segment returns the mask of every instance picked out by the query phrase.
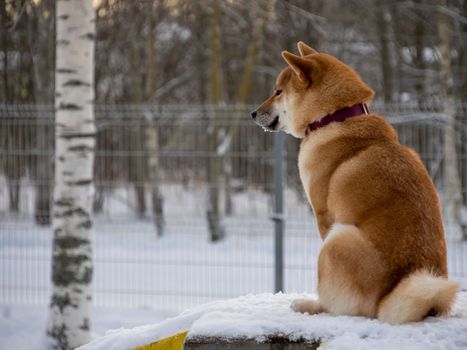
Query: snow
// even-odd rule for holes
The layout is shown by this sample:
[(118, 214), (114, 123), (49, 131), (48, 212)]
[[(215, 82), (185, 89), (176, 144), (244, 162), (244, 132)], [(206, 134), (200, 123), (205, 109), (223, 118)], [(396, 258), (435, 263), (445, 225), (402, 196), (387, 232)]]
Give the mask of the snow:
[[(178, 312), (210, 301), (235, 297), (249, 293), (272, 292), (274, 284), (274, 267), (273, 224), (269, 217), (269, 196), (253, 189), (247, 193), (237, 193), (233, 198), (235, 211), (233, 216), (225, 218), (228, 239), (215, 244), (209, 243), (203, 206), (199, 205), (206, 192), (203, 188), (184, 190), (182, 186), (164, 187), (167, 207), (166, 236), (157, 239), (151, 218), (128, 217), (128, 209), (120, 199), (126, 197), (123, 189), (114, 193), (104, 212), (95, 218), (93, 229), (94, 274), (93, 301), (95, 305), (109, 307), (151, 307), (158, 310), (165, 309)], [(0, 234), (0, 303), (8, 304), (21, 303), (47, 303), (50, 295), (50, 266), (52, 229), (35, 225), (32, 218), (9, 216), (1, 218)], [(313, 292), (315, 281), (314, 263), (321, 243), (318, 235), (314, 234), (314, 223), (308, 207), (298, 210), (299, 201), (291, 196), (288, 203), (297, 209), (288, 222), (285, 241), (285, 287), (287, 291)], [(184, 197), (184, 206), (177, 212), (179, 200)], [(106, 216), (107, 209), (112, 216)]]
[[(93, 246), (95, 268), (93, 289), (94, 305), (108, 307), (149, 307), (159, 310), (182, 311), (210, 301), (232, 298), (250, 293), (273, 292), (274, 280), (274, 252), (272, 224), (265, 220), (245, 221), (238, 217), (227, 219), (227, 240), (214, 244), (208, 242), (205, 229), (200, 222), (192, 221), (182, 222), (187, 218), (180, 218), (179, 226), (175, 227), (168, 220), (167, 235), (160, 239), (156, 238), (151, 220), (96, 220)], [(8, 304), (35, 303), (47, 303), (50, 295), (51, 228), (38, 227), (29, 222), (4, 220), (0, 232), (0, 280), (1, 284), (0, 303)], [(304, 235), (300, 226), (289, 223), (284, 241), (284, 256), (285, 260), (284, 287), (286, 292), (314, 292), (316, 284), (316, 262), (321, 243), (310, 221), (302, 223), (311, 225), (310, 234)], [(458, 281), (467, 289), (467, 242), (448, 240), (449, 273), (452, 279)]]
[[(29, 350), (49, 350), (47, 340), (45, 335), (46, 329), (47, 305), (8, 305), (0, 304), (0, 349)], [(102, 336), (110, 329), (117, 329), (121, 327), (131, 328), (145, 324), (159, 322), (176, 314), (174, 312), (164, 311), (155, 311), (151, 309), (134, 309), (94, 307), (91, 324), (94, 338)]]
[[(272, 292), (274, 284), (274, 252), (270, 197), (262, 191), (252, 188), (234, 195), (234, 215), (225, 218), (227, 240), (213, 244), (208, 241), (204, 209), (201, 204), (207, 190), (190, 182), (185, 186), (177, 185), (165, 186), (163, 190), (167, 206), (167, 230), (164, 238), (157, 238), (151, 218), (139, 218), (130, 211), (135, 201), (131, 199), (132, 189), (122, 188), (110, 194), (105, 203), (103, 213), (96, 216), (93, 229), (94, 272), (92, 333), (96, 337), (102, 337), (108, 329), (126, 327), (120, 336), (135, 341), (131, 327), (147, 324), (145, 336), (152, 341), (159, 322), (188, 309), (186, 322), (193, 325), (191, 337), (197, 329), (200, 333), (209, 320), (206, 310), (212, 307), (222, 316), (231, 303), (217, 300), (234, 298), (251, 293), (264, 296), (264, 308), (278, 304), (277, 311), (287, 309), (288, 321), (304, 315), (289, 314), (287, 301), (291, 294), (280, 297), (261, 293)], [(50, 227), (37, 226), (31, 217), (6, 215), (5, 200), (0, 203), (0, 349), (42, 350), (46, 318), (46, 308), (50, 295), (50, 264), (52, 231)], [(287, 292), (314, 292), (316, 284), (316, 262), (321, 243), (308, 203), (300, 200), (291, 189), (285, 191), (286, 222), (284, 243), (285, 273), (284, 287)], [(450, 277), (467, 289), (467, 242), (455, 240), (448, 234), (448, 260)], [(265, 330), (270, 323), (263, 323), (270, 316), (261, 318), (259, 311), (256, 325), (249, 321), (247, 329)], [(30, 190), (22, 192), (22, 203), (32, 211), (34, 201)], [(341, 334), (332, 341), (344, 343), (355, 334)], [(168, 333), (180, 325), (177, 318), (165, 328)], [(234, 320), (240, 320), (244, 311), (228, 314)], [(332, 318), (336, 323), (328, 327), (341, 327), (341, 318)], [(0, 196), (7, 194), (1, 190), (6, 188), (0, 176)], [(222, 319), (223, 328), (228, 326), (228, 319)], [(256, 298), (250, 296), (236, 299), (241, 305), (243, 298)], [(184, 206), (178, 205), (183, 196)], [(319, 324), (327, 318), (320, 316)]]
[(293, 312), (289, 306), (293, 299), (316, 296), (305, 294), (267, 294), (249, 295), (229, 300), (212, 302), (184, 312), (178, 316), (157, 324), (127, 329), (114, 330), (84, 346), (79, 350), (128, 350), (189, 329), (187, 340), (205, 337), (214, 337), (227, 340), (244, 339), (263, 341), (272, 336), (283, 336), (293, 340), (306, 340), (311, 341), (319, 339), (326, 344), (326, 349), (444, 349), (467, 349), (467, 293), (459, 293), (452, 315), (444, 318), (429, 317), (422, 322), (394, 326), (375, 320), (358, 317), (332, 316), (328, 314), (310, 315)]

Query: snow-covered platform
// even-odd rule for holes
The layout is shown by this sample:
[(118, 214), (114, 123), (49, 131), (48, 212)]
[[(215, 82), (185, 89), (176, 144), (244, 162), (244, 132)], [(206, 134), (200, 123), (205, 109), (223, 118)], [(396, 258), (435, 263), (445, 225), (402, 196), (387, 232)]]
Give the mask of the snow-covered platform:
[[(185, 343), (185, 349), (196, 349), (200, 350), (211, 349), (314, 349), (318, 348), (335, 349), (467, 349), (467, 292), (461, 292), (458, 296), (452, 315), (447, 318), (438, 318), (430, 317), (422, 322), (396, 326), (360, 317), (332, 316), (326, 314), (312, 315), (294, 313), (289, 306), (292, 300), (311, 296), (300, 294), (269, 294), (249, 295), (229, 300), (212, 302), (184, 312), (178, 316), (157, 324), (138, 327), (131, 329), (119, 329), (110, 331), (104, 336), (78, 349), (83, 350), (130, 350), (183, 331), (189, 331)], [(279, 345), (287, 342), (287, 347)]]

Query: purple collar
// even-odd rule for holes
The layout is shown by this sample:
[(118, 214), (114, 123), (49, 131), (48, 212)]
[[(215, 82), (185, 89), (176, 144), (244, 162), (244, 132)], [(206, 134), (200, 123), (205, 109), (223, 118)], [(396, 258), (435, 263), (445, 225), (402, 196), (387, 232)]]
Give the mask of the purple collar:
[(340, 109), (333, 113), (327, 115), (319, 120), (309, 124), (305, 132), (305, 138), (311, 132), (323, 127), (333, 122), (342, 122), (349, 118), (356, 116), (369, 114), (368, 108), (366, 104), (356, 104), (352, 106)]

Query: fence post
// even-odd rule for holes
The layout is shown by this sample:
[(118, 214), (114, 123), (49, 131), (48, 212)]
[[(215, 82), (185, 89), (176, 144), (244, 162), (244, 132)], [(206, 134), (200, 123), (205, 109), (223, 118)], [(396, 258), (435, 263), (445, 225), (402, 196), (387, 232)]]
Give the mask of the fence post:
[(277, 292), (283, 291), (283, 272), (284, 268), (283, 259), (283, 235), (284, 227), (283, 204), (283, 183), (284, 165), (283, 161), (284, 137), (284, 133), (280, 132), (274, 133), (274, 153), (275, 157), (274, 162), (274, 180), (275, 206), (272, 218), (274, 220), (275, 236), (274, 250), (275, 252), (274, 259), (275, 281), (274, 291)]

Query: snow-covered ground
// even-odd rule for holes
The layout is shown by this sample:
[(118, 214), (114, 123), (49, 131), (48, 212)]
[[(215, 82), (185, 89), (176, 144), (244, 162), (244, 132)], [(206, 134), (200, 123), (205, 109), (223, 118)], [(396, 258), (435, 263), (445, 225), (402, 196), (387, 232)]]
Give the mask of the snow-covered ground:
[[(211, 244), (201, 223), (193, 221), (191, 226), (169, 229), (165, 238), (156, 239), (151, 222), (121, 223), (117, 220), (105, 221), (98, 220), (95, 227), (94, 248), (95, 263), (94, 288), (95, 305), (110, 307), (148, 307), (181, 311), (212, 300), (230, 298), (251, 293), (273, 292), (274, 282), (274, 248), (271, 222), (265, 221), (231, 223), (226, 241)], [(49, 295), (50, 277), (51, 231), (47, 228), (39, 228), (30, 222), (15, 222), (16, 231), (8, 230), (9, 223), (4, 223), (0, 232), (0, 303), (47, 303)], [(284, 253), (285, 257), (284, 286), (286, 292), (313, 292), (316, 284), (316, 261), (321, 243), (310, 222), (311, 229), (308, 237), (290, 227), (285, 238)], [(450, 275), (466, 288), (467, 254), (467, 242), (448, 240)]]
[[(47, 305), (21, 305), (9, 304), (11, 305), (0, 304), (0, 350), (48, 350), (45, 333), (47, 317)], [(123, 327), (130, 328), (147, 324), (152, 324), (166, 319), (175, 316), (174, 312), (160, 310), (144, 309), (134, 309), (114, 308), (94, 307), (92, 318), (92, 329), (93, 337), (103, 336), (110, 329), (115, 329)]]
[[(225, 219), (227, 239), (215, 244), (209, 243), (202, 201), (206, 191), (202, 188), (185, 188), (178, 186), (165, 188), (167, 211), (167, 231), (164, 237), (157, 239), (151, 219), (131, 216), (126, 202), (121, 198), (127, 198), (126, 188), (116, 192), (104, 209), (104, 213), (96, 217), (94, 228), (94, 314), (93, 333), (102, 335), (104, 330), (121, 326), (131, 327), (137, 324), (153, 323), (175, 314), (211, 301), (238, 297), (242, 295), (272, 292), (274, 284), (274, 244), (270, 197), (259, 191), (252, 190), (234, 195), (234, 215)], [(0, 207), (0, 303), (1, 307), (0, 348), (27, 350), (28, 338), (40, 339), (45, 327), (45, 306), (49, 299), (51, 245), (52, 233), (50, 227), (38, 227), (29, 216), (13, 217)], [(314, 292), (316, 283), (316, 260), (321, 243), (308, 205), (300, 201), (292, 191), (285, 191), (286, 227), (284, 243), (285, 270), (284, 290), (289, 293)], [(448, 251), (450, 275), (467, 289), (467, 243), (448, 238)]]
[[(157, 240), (150, 221), (130, 224), (114, 221), (96, 221), (94, 244), (95, 267), (94, 284), (94, 294), (96, 305), (167, 308), (180, 311), (214, 299), (229, 298), (249, 293), (269, 292), (273, 290), (274, 249), (271, 223), (266, 221), (254, 223), (238, 224), (237, 232), (229, 232), (226, 241), (214, 244), (210, 243), (201, 223), (194, 222), (189, 226), (167, 231), (167, 237)], [(31, 227), (33, 223), (13, 223), (21, 228), (14, 232), (0, 232), (0, 279), (1, 283), (0, 303), (45, 303), (48, 299), (50, 274), (51, 234), (50, 229)], [(289, 234), (285, 241), (285, 287), (287, 291), (313, 291), (315, 280), (313, 267), (320, 244), (318, 237)]]
[[(245, 222), (238, 221), (236, 231), (230, 230), (227, 240), (216, 244), (209, 243), (204, 230), (195, 222), (183, 229), (170, 229), (164, 238), (157, 240), (150, 222), (121, 223), (117, 220), (97, 220), (95, 228), (94, 247), (95, 263), (94, 293), (95, 303), (92, 330), (95, 336), (101, 336), (108, 329), (154, 323), (185, 310), (214, 300), (231, 298), (252, 293), (272, 292), (273, 286), (273, 250), (272, 226), (267, 221)], [(36, 227), (32, 222), (10, 223), (22, 229), (13, 232), (8, 229), (7, 221), (0, 232), (0, 284), (0, 349), (39, 350), (38, 344), (43, 345), (49, 282), (51, 234), (49, 229)], [(313, 292), (316, 283), (315, 264), (320, 244), (311, 222), (310, 236), (302, 235), (300, 227), (289, 227), (285, 241), (285, 291), (290, 292)], [(466, 280), (461, 273), (466, 270), (466, 243), (448, 240), (451, 273), (454, 265), (458, 274), (452, 276), (467, 288)], [(335, 342), (344, 341), (351, 334), (343, 334)], [(379, 334), (381, 327), (370, 334)], [(264, 300), (274, 300), (268, 297)]]
[[(95, 259), (94, 292), (95, 303), (102, 306), (163, 308), (179, 311), (216, 299), (234, 297), (249, 293), (271, 292), (273, 288), (274, 245), (270, 197), (259, 191), (252, 190), (234, 195), (234, 215), (225, 219), (228, 239), (215, 244), (209, 242), (203, 204), (206, 189), (191, 187), (187, 190), (179, 185), (165, 187), (167, 229), (164, 238), (157, 238), (150, 218), (141, 219), (131, 215), (126, 202), (121, 198), (128, 198), (125, 187), (115, 192), (108, 200), (103, 212), (94, 219), (94, 255)], [(47, 303), (49, 295), (51, 240), (51, 228), (36, 226), (31, 217), (0, 216), (0, 303)], [(285, 286), (287, 291), (313, 291), (315, 280), (312, 265), (318, 251), (320, 243), (309, 208), (298, 200), (292, 192), (288, 190), (286, 197), (288, 205), (285, 246)], [(23, 198), (26, 204), (29, 198)]]
[(264, 341), (270, 337), (279, 336), (295, 340), (319, 340), (326, 344), (326, 349), (381, 349), (409, 349), (413, 350), (442, 349), (467, 349), (467, 293), (460, 293), (452, 314), (446, 318), (428, 318), (422, 322), (394, 326), (374, 320), (358, 317), (333, 316), (326, 314), (313, 315), (301, 314), (292, 311), (289, 306), (292, 300), (309, 296), (302, 294), (271, 294), (249, 295), (230, 300), (213, 302), (187, 311), (176, 317), (157, 324), (127, 329), (115, 330), (78, 349), (83, 350), (128, 350), (150, 343), (179, 332), (189, 330), (187, 339), (214, 338), (230, 340), (245, 339)]

